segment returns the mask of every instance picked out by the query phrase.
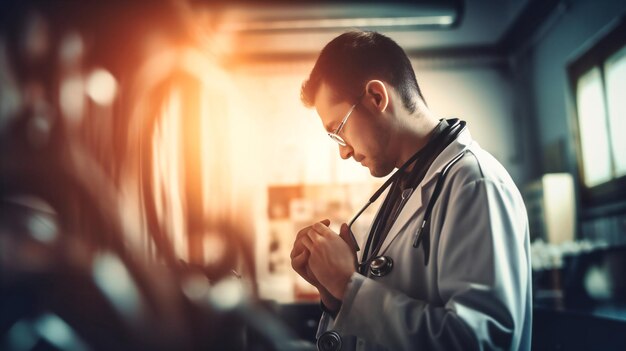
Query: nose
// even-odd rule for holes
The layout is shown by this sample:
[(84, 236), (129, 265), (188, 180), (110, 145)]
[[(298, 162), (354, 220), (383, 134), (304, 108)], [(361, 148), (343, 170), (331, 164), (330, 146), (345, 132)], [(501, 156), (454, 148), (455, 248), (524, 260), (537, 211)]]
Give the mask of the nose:
[(349, 145), (343, 146), (339, 145), (339, 151), (341, 158), (345, 160), (352, 156), (354, 151)]

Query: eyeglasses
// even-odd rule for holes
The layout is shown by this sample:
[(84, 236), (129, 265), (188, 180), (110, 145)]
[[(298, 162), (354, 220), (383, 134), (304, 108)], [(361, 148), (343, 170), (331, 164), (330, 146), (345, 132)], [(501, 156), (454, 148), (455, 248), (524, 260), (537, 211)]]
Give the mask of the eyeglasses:
[(339, 125), (335, 130), (333, 133), (329, 132), (328, 134), (331, 139), (336, 142), (340, 145), (342, 146), (346, 146), (347, 144), (345, 141), (339, 134), (348, 119), (355, 108), (357, 106), (358, 102), (351, 107)]

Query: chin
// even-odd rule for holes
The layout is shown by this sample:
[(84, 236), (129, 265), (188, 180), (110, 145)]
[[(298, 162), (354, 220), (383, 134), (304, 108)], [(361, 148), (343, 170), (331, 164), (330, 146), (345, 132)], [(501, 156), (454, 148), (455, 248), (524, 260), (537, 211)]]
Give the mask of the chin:
[(368, 167), (369, 170), (371, 175), (378, 178), (384, 177), (391, 173), (391, 171), (394, 169), (382, 169), (379, 167)]

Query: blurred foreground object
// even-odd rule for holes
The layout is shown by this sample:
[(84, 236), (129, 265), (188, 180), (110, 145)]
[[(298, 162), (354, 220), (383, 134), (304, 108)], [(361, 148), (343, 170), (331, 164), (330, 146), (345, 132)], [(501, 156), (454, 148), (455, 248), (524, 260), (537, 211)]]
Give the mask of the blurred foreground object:
[[(182, 145), (177, 157), (186, 158), (178, 172), (185, 175), (184, 182), (166, 182), (160, 165), (169, 144), (158, 137), (168, 131), (167, 116), (182, 129), (196, 127), (181, 122), (182, 115), (162, 113), (174, 88), (189, 94), (208, 87), (184, 84), (194, 82), (184, 64), (190, 55), (176, 54), (176, 49), (196, 43), (189, 27), (185, 3), (165, 1), (156, 3), (114, 1), (105, 3), (62, 1), (4, 1), (0, 9), (0, 350), (240, 350), (301, 350), (310, 346), (296, 341), (288, 330), (266, 311), (256, 306), (253, 260), (245, 221), (236, 221), (237, 203), (226, 200), (234, 195), (234, 184), (221, 182), (219, 176), (204, 186), (202, 166), (207, 154), (220, 154), (224, 145), (192, 143)], [(196, 122), (211, 129), (219, 111), (196, 115)], [(206, 167), (218, 166), (220, 159), (213, 159)], [(200, 157), (198, 147), (209, 148)]]

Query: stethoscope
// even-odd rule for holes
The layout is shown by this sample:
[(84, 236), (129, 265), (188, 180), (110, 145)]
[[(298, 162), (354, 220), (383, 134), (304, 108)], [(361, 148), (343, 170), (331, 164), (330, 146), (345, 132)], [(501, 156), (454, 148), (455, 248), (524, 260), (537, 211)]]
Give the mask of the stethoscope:
[[(414, 234), (413, 247), (418, 248), (423, 241), (425, 266), (428, 264), (429, 256), (429, 246), (430, 242), (429, 233), (429, 222), (435, 204), (442, 190), (446, 177), (453, 165), (457, 163), (465, 154), (465, 151), (457, 155), (444, 166), (439, 176), (432, 195), (427, 205), (422, 222)], [(368, 236), (364, 254), (362, 259), (357, 268), (360, 273), (365, 275), (368, 267), (371, 275), (378, 277), (382, 277), (391, 272), (393, 265), (393, 261), (391, 257), (381, 255), (376, 257), (377, 249), (372, 250), (372, 257), (365, 257), (372, 243), (375, 224), (384, 218), (377, 218)], [(385, 190), (397, 180), (404, 170), (412, 164), (422, 155), (418, 151), (398, 169), (370, 198), (363, 208), (361, 208), (348, 224), (353, 244), (358, 252), (360, 249), (350, 227), (356, 220), (372, 203), (376, 201)], [(448, 127), (448, 131), (443, 135), (439, 135), (440, 139), (445, 139), (447, 136), (449, 141), (455, 140), (458, 136), (466, 127), (466, 121), (454, 120), (453, 124)], [(400, 213), (404, 204), (412, 194), (414, 189), (410, 188), (401, 192), (400, 206), (397, 208)], [(432, 140), (436, 143), (442, 143), (444, 140)]]

